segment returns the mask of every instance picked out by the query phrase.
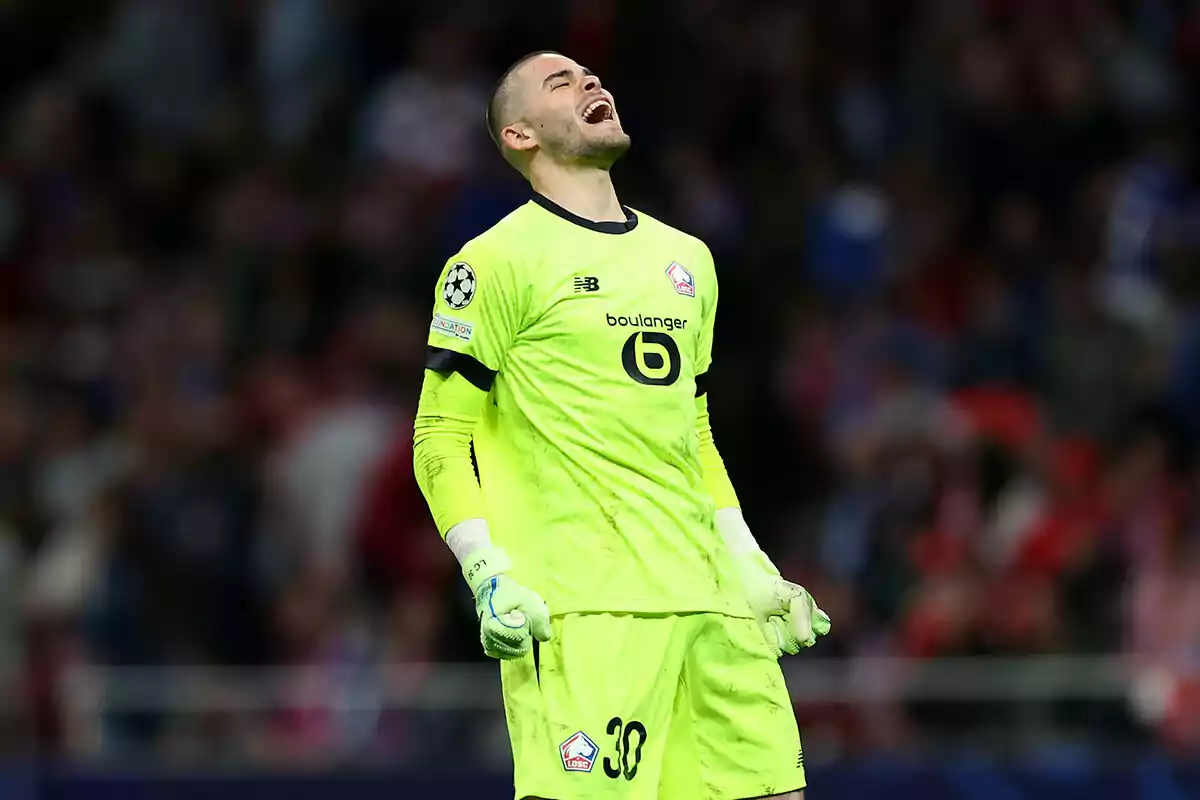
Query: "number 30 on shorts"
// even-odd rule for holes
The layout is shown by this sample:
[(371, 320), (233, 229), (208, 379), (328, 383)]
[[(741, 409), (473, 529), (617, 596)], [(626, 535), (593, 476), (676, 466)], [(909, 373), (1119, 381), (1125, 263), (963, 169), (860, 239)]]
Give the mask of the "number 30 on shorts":
[(620, 717), (613, 717), (607, 725), (606, 732), (615, 738), (614, 742), (616, 759), (605, 756), (603, 763), (605, 774), (612, 779), (623, 777), (627, 780), (633, 780), (636, 775), (647, 733), (645, 726), (640, 721), (632, 720), (625, 724)]

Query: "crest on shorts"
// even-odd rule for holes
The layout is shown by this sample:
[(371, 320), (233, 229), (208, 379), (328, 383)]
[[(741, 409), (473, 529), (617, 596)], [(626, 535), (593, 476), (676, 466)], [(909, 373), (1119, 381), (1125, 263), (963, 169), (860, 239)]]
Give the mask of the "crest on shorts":
[(677, 262), (672, 262), (666, 270), (666, 274), (670, 279), (675, 290), (678, 294), (690, 297), (694, 297), (696, 292), (694, 276), (682, 265)]
[(560, 754), (564, 769), (570, 772), (590, 772), (596, 760), (599, 750), (598, 746), (582, 731), (577, 731), (560, 745)]

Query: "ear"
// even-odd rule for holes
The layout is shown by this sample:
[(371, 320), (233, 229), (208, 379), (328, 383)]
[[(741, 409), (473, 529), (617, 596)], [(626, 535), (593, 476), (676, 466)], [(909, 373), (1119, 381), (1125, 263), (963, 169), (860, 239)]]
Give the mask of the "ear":
[(501, 141), (508, 149), (519, 152), (526, 152), (535, 148), (537, 144), (533, 127), (524, 122), (515, 122), (503, 128), (500, 132)]

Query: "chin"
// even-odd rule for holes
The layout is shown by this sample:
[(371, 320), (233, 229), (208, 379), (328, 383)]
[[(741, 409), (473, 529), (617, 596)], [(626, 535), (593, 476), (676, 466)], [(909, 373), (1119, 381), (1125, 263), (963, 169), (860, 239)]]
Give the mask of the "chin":
[(543, 141), (542, 148), (554, 161), (595, 166), (608, 167), (629, 149), (631, 142), (630, 137), (619, 128), (606, 131), (595, 131), (578, 133), (558, 141)]
[(609, 122), (593, 126), (587, 126), (583, 128), (583, 134), (586, 139), (596, 142), (603, 142), (614, 143), (622, 141), (629, 142), (629, 136), (619, 124), (614, 122)]
[(610, 163), (618, 158), (628, 150), (631, 144), (631, 138), (621, 130), (611, 132), (607, 132), (602, 136), (595, 137), (587, 141), (583, 149), (585, 158), (601, 160), (607, 158)]

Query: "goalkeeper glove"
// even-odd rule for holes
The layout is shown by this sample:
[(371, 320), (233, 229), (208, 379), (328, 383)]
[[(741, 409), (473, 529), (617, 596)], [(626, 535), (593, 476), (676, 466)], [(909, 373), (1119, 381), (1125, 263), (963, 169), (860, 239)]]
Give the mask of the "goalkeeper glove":
[(830, 618), (817, 605), (809, 593), (801, 586), (782, 579), (778, 570), (758, 545), (737, 506), (716, 511), (716, 525), (733, 554), (737, 564), (745, 598), (768, 644), (777, 658), (784, 653), (793, 654), (816, 643), (817, 637), (828, 633), (831, 628)]
[(778, 570), (759, 548), (739, 555), (737, 559), (745, 597), (768, 644), (777, 658), (785, 653), (794, 654), (815, 644), (817, 637), (827, 634), (831, 628), (831, 621), (804, 587), (782, 579)]
[(485, 655), (500, 659), (518, 659), (530, 652), (533, 639), (543, 642), (551, 639), (550, 617), (545, 603), (539, 595), (507, 575), (512, 566), (506, 553), (500, 547), (487, 547), (473, 553), (464, 560), (463, 574), (473, 593), (480, 625), (480, 635)]

